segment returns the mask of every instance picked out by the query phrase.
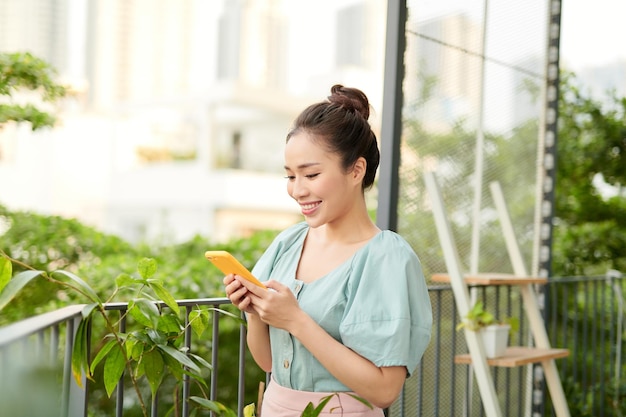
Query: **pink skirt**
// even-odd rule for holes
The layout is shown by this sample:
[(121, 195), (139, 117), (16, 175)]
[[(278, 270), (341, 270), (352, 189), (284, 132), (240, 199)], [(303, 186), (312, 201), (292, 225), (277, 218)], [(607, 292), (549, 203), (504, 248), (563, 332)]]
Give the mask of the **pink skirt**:
[(294, 390), (289, 388), (282, 387), (272, 379), (269, 384), (264, 394), (261, 409), (261, 417), (300, 417), (309, 402), (316, 406), (327, 396), (332, 396), (331, 400), (327, 403), (320, 415), (326, 417), (350, 416), (355, 417), (384, 417), (383, 410), (375, 407), (372, 409), (366, 405), (346, 393), (312, 392)]

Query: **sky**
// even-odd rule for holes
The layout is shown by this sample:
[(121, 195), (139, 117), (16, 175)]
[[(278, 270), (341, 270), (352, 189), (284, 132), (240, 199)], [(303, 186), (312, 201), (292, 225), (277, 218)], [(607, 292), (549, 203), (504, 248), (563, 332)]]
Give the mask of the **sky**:
[(587, 67), (599, 66), (621, 60), (626, 62), (626, 26), (623, 21), (626, 16), (626, 0), (562, 0), (561, 31), (561, 66), (575, 72)]

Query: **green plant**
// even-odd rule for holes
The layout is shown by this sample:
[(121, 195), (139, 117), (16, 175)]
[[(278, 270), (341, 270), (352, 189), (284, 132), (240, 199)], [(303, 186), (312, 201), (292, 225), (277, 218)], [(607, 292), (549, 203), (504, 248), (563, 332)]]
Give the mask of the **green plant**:
[[(303, 411), (300, 417), (318, 417), (322, 412), (329, 401), (335, 396), (336, 396), (341, 404), (341, 399), (340, 394), (336, 392), (322, 398), (317, 406), (310, 402), (307, 405)], [(362, 398), (353, 394), (347, 393), (351, 397), (362, 403), (371, 409), (373, 409), (373, 407), (369, 402)], [(339, 405), (339, 415), (343, 415), (343, 408)], [(333, 408), (329, 411), (331, 413), (337, 410)]]
[(13, 95), (18, 92), (27, 91), (37, 92), (38, 96), (44, 101), (51, 103), (60, 99), (68, 94), (68, 88), (54, 80), (57, 74), (55, 69), (45, 61), (27, 52), (18, 52), (14, 53), (0, 53), (0, 96), (4, 96), (5, 100), (0, 105), (0, 129), (7, 121), (24, 122), (30, 122), (33, 131), (45, 127), (52, 127), (55, 123), (55, 116), (30, 103), (23, 105), (12, 102)]
[(463, 328), (466, 328), (473, 331), (479, 331), (483, 328), (491, 325), (506, 324), (510, 325), (510, 332), (513, 333), (519, 329), (519, 319), (516, 317), (506, 317), (498, 320), (493, 314), (485, 309), (484, 304), (481, 300), (478, 300), (468, 312), (461, 322), (457, 325), (456, 329), (459, 330)]
[[(82, 319), (77, 329), (71, 362), (73, 375), (78, 385), (82, 385), (82, 375), (92, 380), (98, 376), (102, 379), (107, 395), (111, 396), (124, 373), (129, 377), (144, 416), (148, 416), (146, 402), (140, 388), (140, 381), (145, 379), (149, 386), (151, 395), (155, 396), (166, 375), (173, 375), (179, 383), (186, 374), (195, 382), (205, 397), (193, 396), (191, 401), (222, 416), (235, 416), (234, 412), (220, 403), (206, 399), (206, 384), (201, 371), (211, 368), (211, 364), (199, 356), (186, 350), (183, 344), (185, 325), (180, 317), (181, 312), (174, 298), (164, 287), (162, 281), (156, 278), (157, 266), (155, 259), (144, 258), (139, 261), (137, 269), (138, 274), (132, 275), (125, 273), (119, 274), (115, 280), (116, 287), (110, 298), (103, 302), (90, 285), (72, 272), (61, 270), (50, 272), (32, 269), (20, 262), (10, 258), (0, 249), (0, 311), (30, 282), (39, 277), (61, 287), (77, 292), (89, 300), (82, 312)], [(118, 293), (129, 291), (134, 293), (124, 317), (134, 324), (135, 331), (123, 332), (117, 330), (121, 317), (114, 317), (105, 310), (105, 304), (111, 302)], [(90, 324), (97, 315), (103, 319), (108, 332), (100, 342), (97, 352), (91, 361), (89, 348)], [(188, 326), (200, 337), (209, 323), (209, 310), (197, 308), (190, 313)], [(14, 261), (25, 269), (11, 278)], [(97, 368), (102, 363), (102, 373), (98, 375)], [(239, 317), (232, 315), (237, 320), (242, 321)]]
[[(332, 398), (336, 396), (341, 405), (341, 398), (338, 392), (333, 393), (321, 398), (318, 404), (316, 405), (311, 402), (307, 404), (300, 417), (318, 417), (323, 412), (324, 408)], [(255, 417), (256, 415), (254, 403), (244, 407), (244, 417)], [(373, 409), (373, 406), (366, 400), (360, 397), (350, 393), (346, 393), (346, 394), (367, 406), (368, 408)], [(330, 410), (330, 413), (338, 411), (337, 415), (343, 415), (343, 408), (340, 404), (339, 406)]]

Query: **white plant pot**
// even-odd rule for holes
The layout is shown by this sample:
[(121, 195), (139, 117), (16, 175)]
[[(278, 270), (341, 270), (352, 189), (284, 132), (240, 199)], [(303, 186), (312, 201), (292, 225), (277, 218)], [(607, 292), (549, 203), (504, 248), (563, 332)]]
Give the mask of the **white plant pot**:
[(479, 333), (481, 335), (487, 358), (494, 358), (503, 356), (508, 345), (509, 334), (511, 326), (507, 324), (500, 325), (491, 325), (481, 329)]

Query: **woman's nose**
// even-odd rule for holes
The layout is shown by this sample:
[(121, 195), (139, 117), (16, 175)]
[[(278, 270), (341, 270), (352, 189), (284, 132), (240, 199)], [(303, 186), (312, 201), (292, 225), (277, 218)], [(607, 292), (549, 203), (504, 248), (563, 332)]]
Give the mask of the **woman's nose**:
[(308, 194), (308, 190), (302, 179), (296, 178), (288, 185), (290, 185), (290, 189), (289, 191), (291, 196), (296, 199), (300, 198), (307, 195)]

